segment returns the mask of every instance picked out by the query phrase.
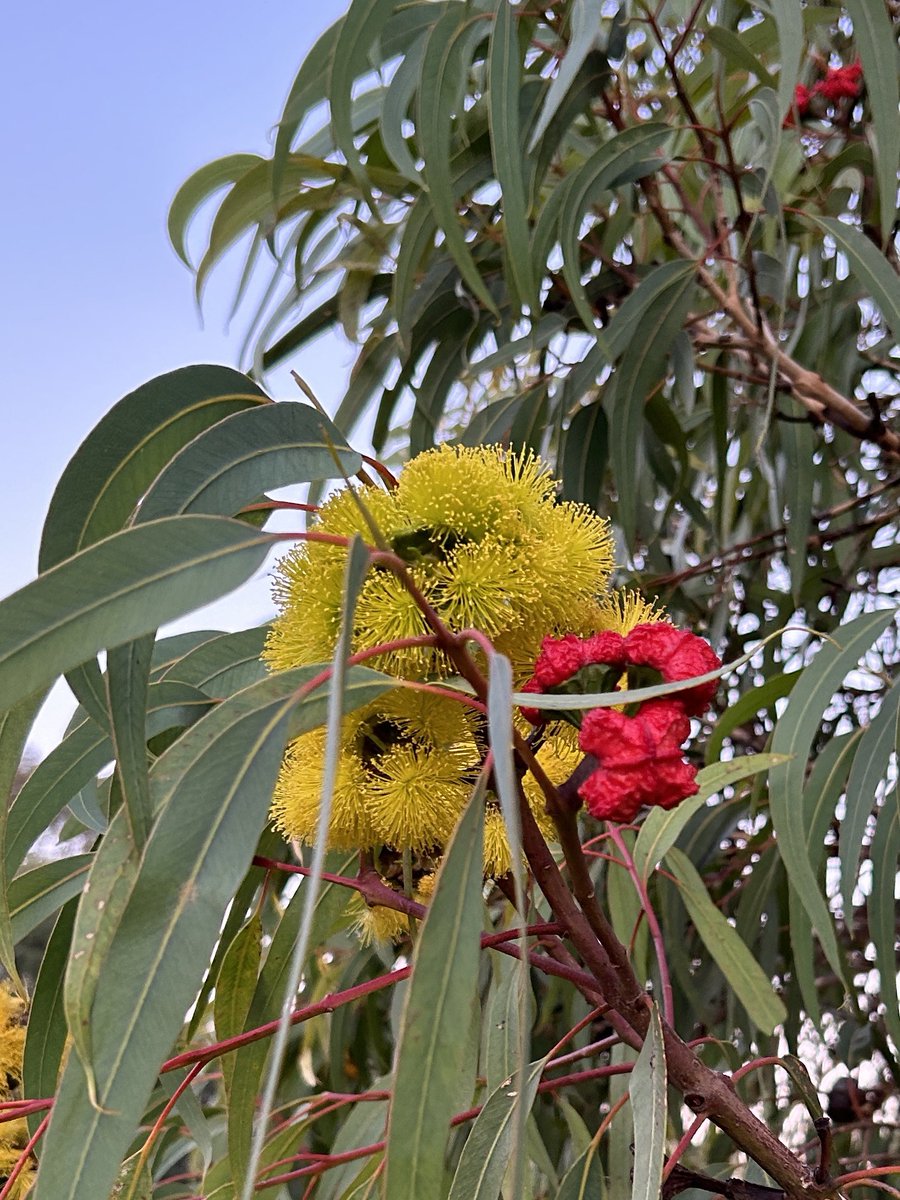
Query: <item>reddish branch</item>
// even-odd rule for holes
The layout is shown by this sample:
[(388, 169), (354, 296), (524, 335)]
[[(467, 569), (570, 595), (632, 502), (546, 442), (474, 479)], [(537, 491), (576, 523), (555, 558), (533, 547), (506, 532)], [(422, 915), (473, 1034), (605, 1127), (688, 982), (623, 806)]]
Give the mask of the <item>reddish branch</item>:
[[(572, 944), (597, 986), (597, 991), (610, 1006), (609, 1018), (617, 1017), (617, 1032), (632, 1045), (640, 1045), (648, 1029), (650, 1000), (634, 974), (626, 952), (603, 915), (602, 924), (590, 920), (563, 879), (520, 787), (519, 802), (523, 847), (529, 866), (557, 921), (565, 927)], [(669, 1078), (693, 1113), (706, 1116), (775, 1179), (789, 1197), (817, 1200), (831, 1195), (831, 1188), (816, 1182), (812, 1171), (789, 1151), (737, 1096), (730, 1080), (707, 1067), (667, 1022), (662, 1023)], [(400, 556), (379, 550), (371, 558), (394, 573), (413, 598), (445, 654), (483, 703), (487, 702), (488, 682), (469, 652), (465, 638), (450, 631), (416, 585)], [(546, 776), (535, 773), (552, 813), (563, 813), (565, 808)], [(538, 765), (524, 739), (516, 736), (516, 753), (533, 772)], [(579, 875), (578, 855), (586, 869), (580, 845), (568, 867)], [(585, 894), (584, 901), (590, 908), (591, 896)]]
[[(296, 1179), (320, 1174), (339, 1165), (383, 1152), (387, 1143), (382, 1140), (341, 1154), (323, 1154), (304, 1151), (292, 1156), (293, 1161), (311, 1161), (311, 1165), (298, 1170), (266, 1178), (256, 1185), (258, 1190), (286, 1183)], [(595, 1079), (630, 1073), (633, 1067), (631, 1062), (604, 1066), (540, 1082), (537, 1089), (538, 1093), (543, 1094), (554, 1091), (563, 1086), (576, 1085)], [(457, 1127), (477, 1118), (484, 1109), (482, 1104), (456, 1114), (449, 1122), (450, 1127)]]

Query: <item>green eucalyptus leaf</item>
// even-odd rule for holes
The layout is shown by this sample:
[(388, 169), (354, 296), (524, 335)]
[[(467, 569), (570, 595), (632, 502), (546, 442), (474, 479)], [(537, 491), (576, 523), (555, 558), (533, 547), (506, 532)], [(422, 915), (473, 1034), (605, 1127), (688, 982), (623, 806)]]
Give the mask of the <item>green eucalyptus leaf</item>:
[(277, 537), (255, 532), (242, 523), (219, 517), (184, 516), (166, 518), (119, 532), (67, 559), (0, 603), (0, 705), (11, 706), (103, 648), (127, 642), (230, 591), (246, 580), (261, 564)]
[(155, 480), (138, 508), (137, 521), (143, 523), (162, 517), (186, 513), (232, 516), (263, 492), (290, 484), (353, 475), (362, 467), (362, 461), (327, 417), (305, 404), (284, 402), (232, 414), (201, 434), (176, 454)]
[(662, 1025), (658, 1007), (654, 1004), (651, 1009), (649, 1026), (642, 1047), (629, 1078), (629, 1089), (636, 1152), (632, 1188), (632, 1200), (656, 1200), (660, 1193), (665, 1156), (665, 1146), (667, 1122), (667, 1072)]
[(436, 1200), (442, 1193), (448, 1128), (459, 1076), (463, 1067), (464, 1031), (476, 993), (483, 905), (482, 897), (483, 786), (474, 793), (454, 833), (440, 870), (437, 885), (416, 947), (412, 978), (406, 995), (387, 1136), (385, 1191), (386, 1200)]
[(770, 1033), (787, 1018), (784, 1004), (772, 989), (771, 982), (749, 949), (713, 902), (700, 875), (689, 858), (677, 848), (670, 847), (664, 859), (677, 880), (681, 897), (701, 939), (756, 1027), (764, 1033)]
[[(853, 23), (854, 39), (857, 44), (872, 113), (876, 147), (874, 162), (878, 186), (881, 234), (884, 244), (888, 243), (895, 222), (897, 205), (897, 174), (900, 169), (900, 124), (896, 118), (900, 99), (896, 29), (885, 6), (865, 0), (846, 0), (846, 6)], [(900, 337), (894, 325), (895, 337)]]
[[(90, 1102), (87, 1075), (77, 1054), (70, 1055), (62, 1079), (41, 1162), (35, 1198), (85, 1200), (107, 1194), (143, 1110), (163, 1058), (170, 1049), (198, 987), (228, 903), (247, 868), (264, 821), (286, 738), (322, 722), (328, 689), (319, 688), (298, 702), (298, 690), (319, 671), (311, 667), (270, 677), (223, 702), (164, 753), (150, 774), (157, 815), (145, 851), (127, 880), (127, 893), (109, 916), (109, 930), (98, 924), (96, 940), (104, 942), (97, 974), (117, 981), (115, 988), (95, 987), (91, 1005), (79, 1009), (90, 1030), (89, 1054), (98, 1107)], [(342, 702), (349, 708), (372, 699), (388, 686), (377, 673), (357, 668), (349, 676)]]

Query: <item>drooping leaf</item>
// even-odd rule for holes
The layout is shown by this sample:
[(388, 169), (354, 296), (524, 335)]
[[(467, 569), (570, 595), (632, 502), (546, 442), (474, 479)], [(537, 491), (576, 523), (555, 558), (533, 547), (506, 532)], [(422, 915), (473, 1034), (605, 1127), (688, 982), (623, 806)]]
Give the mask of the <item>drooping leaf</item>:
[(873, 156), (878, 187), (882, 241), (887, 244), (895, 222), (897, 201), (897, 174), (900, 169), (900, 126), (897, 119), (900, 96), (896, 31), (885, 5), (864, 0), (847, 0), (846, 5), (853, 24), (854, 38), (858, 48), (872, 114), (877, 153)]
[(146, 842), (152, 817), (150, 793), (148, 752), (146, 742), (146, 716), (149, 699), (149, 686), (153, 641), (153, 635), (146, 635), (133, 641), (111, 649), (107, 657), (106, 683), (112, 747), (116, 760), (116, 772), (134, 843), (139, 850)]
[(426, 44), (422, 67), (422, 79), (429, 81), (418, 93), (418, 130), (429, 200), (434, 219), (444, 234), (448, 249), (459, 269), (462, 278), (477, 299), (495, 316), (499, 316), (496, 304), (487, 289), (473, 258), (455, 211), (450, 148), (451, 117), (460, 105), (464, 76), (476, 44), (487, 32), (483, 21), (471, 19), (467, 11), (461, 14), (451, 9), (432, 29)]
[(747, 691), (720, 716), (706, 744), (706, 760), (708, 765), (718, 760), (724, 741), (734, 729), (738, 728), (747, 722), (760, 712), (772, 709), (777, 700), (789, 695), (793, 687), (800, 679), (800, 671), (779, 674), (760, 685)]
[(590, 1200), (594, 1197), (605, 1197), (605, 1182), (603, 1176), (602, 1162), (595, 1145), (591, 1143), (579, 1156), (566, 1173), (556, 1194), (555, 1200)]
[(778, 838), (778, 847), (791, 881), (810, 917), (814, 930), (833, 969), (840, 974), (843, 969), (830, 913), (809, 861), (802, 807), (796, 800), (802, 794), (805, 770), (812, 742), (825, 710), (847, 673), (855, 667), (862, 655), (894, 619), (893, 611), (867, 613), (835, 631), (830, 641), (821, 646), (815, 657), (793, 689), (787, 709), (777, 723), (771, 743), (772, 751), (788, 756), (787, 761), (771, 769), (769, 780), (770, 811)]
[(896, 785), (886, 795), (877, 823), (870, 851), (872, 866), (872, 883), (867, 905), (868, 920), (880, 978), (881, 1002), (884, 1006), (886, 1028), (896, 1045), (900, 1032), (900, 1005), (898, 1001), (896, 948), (895, 895), (898, 859), (900, 855), (900, 797)]
[(650, 1011), (650, 1021), (643, 1045), (629, 1078), (629, 1091), (634, 1132), (635, 1156), (632, 1190), (632, 1200), (656, 1200), (660, 1193), (665, 1155), (665, 1145), (667, 1121), (667, 1071), (662, 1027), (658, 1007), (654, 1004)]
[[(576, 171), (569, 175), (564, 184), (564, 196), (558, 222), (559, 236), (564, 262), (564, 275), (574, 303), (587, 331), (596, 334), (596, 320), (585, 295), (581, 275), (579, 234), (584, 217), (605, 192), (623, 183), (635, 180), (650, 174), (667, 162), (662, 149), (671, 137), (671, 130), (664, 125), (648, 122), (614, 135)], [(617, 343), (609, 340), (613, 335), (608, 329), (605, 334), (607, 341), (605, 353), (612, 358), (617, 357), (629, 343), (621, 340)], [(643, 308), (644, 296), (637, 306)], [(638, 313), (636, 317), (639, 324), (642, 318)], [(656, 271), (666, 271), (663, 266)]]
[(545, 99), (539, 119), (531, 135), (528, 150), (532, 153), (575, 80), (584, 62), (595, 45), (603, 14), (603, 0), (574, 0), (571, 9), (571, 31), (567, 49)]
[[(275, 675), (223, 702), (177, 742), (157, 761), (150, 776), (158, 813), (144, 853), (116, 918), (102, 962), (103, 975), (118, 981), (116, 988), (96, 989), (90, 1012), (91, 1056), (100, 1108), (91, 1106), (80, 1058), (70, 1055), (59, 1090), (41, 1164), (35, 1199), (84, 1200), (107, 1194), (145, 1104), (161, 1062), (173, 1042), (200, 981), (227, 904), (246, 870), (264, 820), (286, 738), (322, 722), (327, 693), (321, 687), (297, 704), (297, 689), (318, 672), (316, 667)], [(371, 700), (388, 686), (377, 673), (357, 668), (348, 681), (343, 698), (347, 708)]]
[(709, 765), (701, 770), (697, 777), (698, 793), (671, 810), (652, 807), (641, 825), (633, 853), (634, 863), (640, 877), (645, 880), (674, 844), (691, 819), (706, 803), (709, 798), (723, 789), (786, 761), (781, 756), (770, 754), (755, 754)]
[(492, 960), (492, 979), (491, 988), (485, 1011), (485, 1039), (482, 1066), (489, 1092), (493, 1092), (500, 1084), (509, 1079), (518, 1068), (518, 1058), (520, 1041), (519, 994), (515, 961), (502, 955), (495, 955)]
[(336, 41), (344, 21), (342, 16), (320, 35), (310, 53), (301, 66), (291, 86), (277, 129), (272, 161), (272, 194), (279, 194), (287, 158), (295, 135), (309, 110), (325, 97), (330, 75), (323, 67), (330, 61)]
[(693, 293), (693, 264), (674, 262), (654, 269), (638, 289), (629, 296), (611, 324), (640, 321), (642, 337), (629, 345), (619, 362), (614, 378), (612, 402), (606, 407), (610, 430), (610, 457), (615, 477), (619, 483), (619, 518), (626, 539), (631, 543), (636, 532), (638, 515), (637, 490), (631, 483), (639, 478), (640, 438), (644, 422), (644, 406), (650, 390), (665, 372), (670, 351), (691, 304)]
[(278, 1083), (287, 1048), (290, 1025), (290, 1014), (301, 979), (316, 921), (318, 896), (327, 850), (328, 833), (338, 777), (342, 744), (343, 716), (347, 706), (348, 681), (352, 680), (348, 662), (351, 652), (357, 600), (372, 563), (370, 550), (356, 533), (350, 541), (344, 566), (340, 625), (332, 659), (327, 702), (327, 721), (318, 812), (311, 865), (304, 892), (301, 924), (288, 967), (277, 1028), (274, 1035), (259, 1106), (259, 1119), (251, 1144), (249, 1158), (241, 1188), (241, 1200), (251, 1200), (255, 1188), (266, 1126), (273, 1111)]
[[(216, 1035), (219, 1040), (233, 1037), (243, 1031), (250, 1006), (256, 988), (262, 949), (262, 930), (261, 919), (257, 911), (240, 930), (225, 955), (217, 978), (214, 1011)], [(233, 1053), (224, 1057), (222, 1066), (226, 1095), (230, 1098), (235, 1059)]]
[(277, 538), (254, 531), (242, 523), (219, 517), (188, 516), (163, 519), (117, 533), (66, 560), (0, 603), (0, 705), (8, 708), (103, 648), (129, 641), (234, 589), (259, 567)]
[(844, 253), (849, 261), (853, 280), (858, 286), (861, 295), (871, 298), (878, 307), (895, 341), (900, 341), (900, 290), (897, 286), (897, 275), (888, 262), (867, 237), (855, 227), (837, 219), (808, 214), (806, 218), (813, 224), (818, 226), (834, 239), (838, 249)]
[[(243, 1046), (234, 1055), (229, 1103), (228, 1144), (232, 1176), (236, 1181), (246, 1178), (258, 1092), (269, 1048), (266, 1042), (260, 1041)], [(275, 931), (248, 1010), (247, 1025), (254, 1028), (278, 1016), (284, 997), (292, 951), (298, 936), (305, 897), (302, 887), (292, 898)], [(336, 885), (324, 884), (317, 899), (311, 945), (317, 945), (323, 941), (347, 904), (346, 893)], [(336, 855), (337, 861), (326, 865), (335, 873), (342, 874), (352, 869), (353, 862)]]
[(238, 180), (250, 169), (261, 162), (259, 156), (251, 154), (233, 154), (206, 164), (191, 175), (179, 189), (170, 205), (167, 221), (168, 236), (176, 253), (186, 266), (191, 266), (186, 243), (188, 226), (201, 205), (219, 189)]
[(689, 858), (674, 846), (669, 848), (665, 860), (678, 881), (679, 893), (704, 944), (752, 1021), (764, 1033), (771, 1033), (786, 1017), (785, 1005), (773, 990), (769, 978), (724, 915), (714, 904), (697, 870)]
[(887, 778), (891, 756), (895, 751), (898, 740), (898, 722), (900, 718), (900, 684), (895, 684), (886, 694), (877, 713), (862, 734), (851, 768), (846, 790), (846, 809), (840, 828), (839, 852), (841, 868), (841, 895), (845, 914), (853, 911), (853, 896), (858, 880), (858, 861), (868, 819), (875, 805), (878, 786)]
[[(41, 1099), (54, 1094), (68, 1035), (63, 1000), (63, 987), (67, 957), (69, 953), (77, 903), (72, 899), (60, 912), (46, 947), (32, 995), (24, 1049), (22, 1093), (27, 1099)], [(29, 1119), (29, 1130), (33, 1134), (43, 1114), (33, 1114)]]
[(436, 1200), (442, 1193), (445, 1149), (457, 1080), (463, 1066), (463, 1024), (467, 1021), (476, 994), (482, 909), (483, 786), (476, 790), (453, 834), (416, 948), (412, 979), (408, 988), (399, 1043), (387, 1139), (385, 1189), (386, 1200)]
[(20, 768), (26, 740), (34, 718), (44, 699), (43, 693), (38, 693), (22, 700), (8, 711), (0, 713), (0, 962), (18, 991), (23, 991), (17, 968), (15, 954), (15, 937), (11, 926), (9, 893), (9, 880), (18, 863), (10, 870), (7, 849), (9, 837), (9, 799), (17, 773)]
[(328, 94), (335, 145), (341, 150), (350, 169), (358, 180), (365, 194), (370, 187), (354, 142), (351, 118), (351, 93), (355, 78), (365, 68), (368, 50), (377, 38), (394, 9), (396, 0), (353, 0), (345, 16), (336, 27), (328, 80)]
[(539, 1083), (547, 1062), (546, 1058), (533, 1062), (504, 1081), (492, 1092), (475, 1122), (464, 1146), (450, 1187), (449, 1200), (495, 1200), (500, 1191), (506, 1171), (510, 1168), (514, 1151), (514, 1115), (517, 1107), (529, 1113), (534, 1103)]
[[(517, 908), (522, 913), (526, 907), (520, 803), (520, 784), (516, 773), (512, 698), (513, 678), (510, 660), (503, 655), (496, 653), (490, 656), (488, 679), (488, 727), (496, 788), (512, 860), (512, 879)], [(525, 1129), (530, 1110), (529, 1097), (529, 1081), (532, 1076), (525, 1071), (530, 1051), (530, 1031), (528, 1023), (529, 982), (527, 944), (523, 920), (519, 941), (520, 955), (516, 965), (517, 1043), (515, 1059), (517, 1086), (511, 1095), (497, 1101), (494, 1108), (507, 1108), (508, 1134), (503, 1134), (503, 1148), (496, 1151), (496, 1163), (484, 1174), (477, 1165), (479, 1185), (487, 1198), (494, 1183), (500, 1184), (508, 1166), (511, 1171), (511, 1187), (516, 1194), (522, 1189), (524, 1176)], [(460, 1179), (457, 1196), (464, 1197), (466, 1184), (458, 1168), (456, 1177)], [(476, 1162), (482, 1157), (477, 1142), (471, 1154)], [(484, 1121), (486, 1130), (494, 1130), (492, 1119)], [(494, 1142), (501, 1134), (490, 1133), (486, 1135)], [(534, 1078), (536, 1086), (539, 1070)]]
[(538, 308), (529, 247), (530, 240), (525, 179), (520, 144), (519, 98), (522, 85), (522, 74), (517, 11), (507, 0), (497, 0), (488, 56), (488, 91), (492, 154), (497, 178), (503, 195), (504, 239), (511, 291), (533, 312)]
[(799, 0), (774, 0), (764, 5), (774, 19), (778, 32), (780, 69), (778, 79), (778, 112), (779, 124), (791, 107), (803, 52), (803, 11)]

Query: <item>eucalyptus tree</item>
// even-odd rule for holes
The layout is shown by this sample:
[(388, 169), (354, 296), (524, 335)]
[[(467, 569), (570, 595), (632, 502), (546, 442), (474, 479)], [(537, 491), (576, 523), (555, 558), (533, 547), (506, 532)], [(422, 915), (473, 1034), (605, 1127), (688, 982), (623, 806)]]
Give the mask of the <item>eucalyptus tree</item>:
[[(80, 704), (62, 743), (31, 775), (4, 816), (0, 956), (12, 982), (0, 996), (0, 1061), (6, 1070), (0, 1200), (34, 1186), (36, 1199), (286, 1197), (668, 1197), (688, 1190), (758, 1200), (889, 1189), (900, 1158), (900, 1040), (894, 903), (900, 835), (896, 781), (897, 376), (898, 11), (888, 2), (354, 0), (299, 66), (268, 159), (239, 153), (202, 167), (175, 196), (168, 228), (201, 297), (216, 264), (239, 247), (247, 254), (236, 305), (251, 305), (241, 367), (188, 366), (144, 384), (113, 406), (64, 471), (46, 518), (38, 579), (0, 604), (0, 773), (9, 783), (44, 689), (65, 674)], [(275, 573), (279, 614), (269, 627), (164, 636), (159, 627), (236, 586), (294, 541)], [(350, 340), (357, 355), (341, 404), (327, 416), (302, 380), (306, 349), (326, 330)], [(16, 943), (58, 913), (36, 982), (16, 978)], [(66, 810), (59, 857), (32, 866), (28, 849)], [(283, 363), (297, 368), (298, 395), (272, 404), (266, 380)], [(270, 496), (290, 484), (309, 485), (304, 500)], [(276, 509), (297, 519), (290, 533), (271, 527)], [(203, 254), (188, 259), (202, 220)]]

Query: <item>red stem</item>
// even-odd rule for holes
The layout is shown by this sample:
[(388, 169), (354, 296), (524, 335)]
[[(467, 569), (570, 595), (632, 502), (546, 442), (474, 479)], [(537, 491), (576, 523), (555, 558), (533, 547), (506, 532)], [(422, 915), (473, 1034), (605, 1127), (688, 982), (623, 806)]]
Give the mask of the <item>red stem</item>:
[(18, 1178), (29, 1159), (37, 1143), (47, 1128), (50, 1118), (49, 1113), (41, 1122), (32, 1136), (27, 1143), (10, 1172), (0, 1193), (0, 1200), (9, 1200)]
[[(279, 1185), (296, 1179), (320, 1174), (336, 1166), (381, 1152), (385, 1149), (386, 1142), (382, 1140), (341, 1154), (321, 1156), (323, 1161), (280, 1176), (269, 1178), (257, 1185), (257, 1190)], [(606, 1077), (631, 1072), (633, 1064), (625, 1063), (601, 1067), (541, 1082), (537, 1089), (539, 1093), (545, 1093), (570, 1084), (583, 1082), (595, 1078)], [(450, 1127), (456, 1127), (476, 1118), (485, 1106), (477, 1106), (454, 1115), (450, 1122)], [(308, 1152), (300, 1152), (295, 1159), (307, 1157)]]
[(645, 914), (653, 943), (661, 980), (663, 1017), (670, 1026), (674, 1026), (674, 1002), (673, 991), (662, 931), (650, 900), (646, 884), (637, 871), (633, 858), (618, 828), (613, 824), (608, 823), (608, 832), (624, 862)]
[[(291, 1015), (290, 1024), (295, 1025), (319, 1015), (330, 1013), (336, 1009), (374, 992), (400, 982), (409, 977), (412, 968), (408, 966), (388, 973), (345, 990), (325, 997), (321, 1001), (296, 1011)], [(164, 1073), (197, 1063), (205, 1063), (218, 1056), (274, 1034), (280, 1023), (279, 1018), (251, 1030), (207, 1047), (185, 1052), (166, 1061), (159, 1070)]]

